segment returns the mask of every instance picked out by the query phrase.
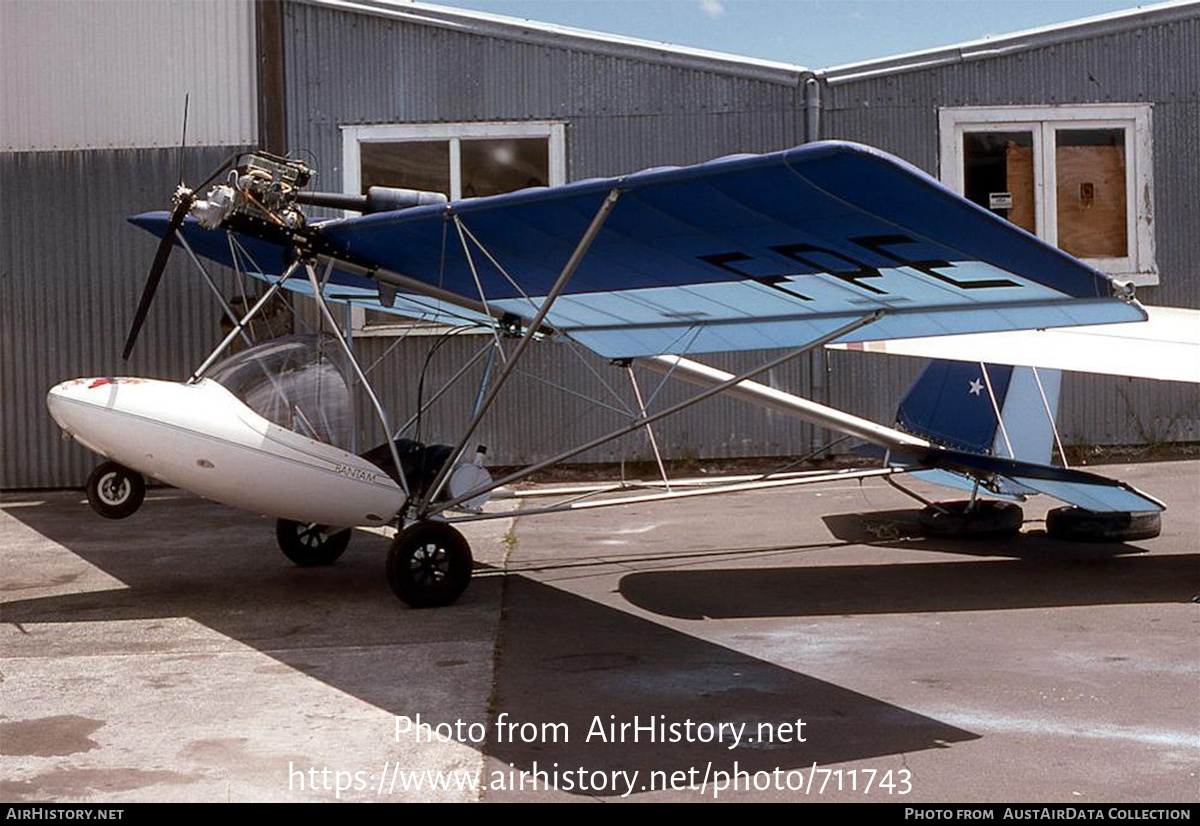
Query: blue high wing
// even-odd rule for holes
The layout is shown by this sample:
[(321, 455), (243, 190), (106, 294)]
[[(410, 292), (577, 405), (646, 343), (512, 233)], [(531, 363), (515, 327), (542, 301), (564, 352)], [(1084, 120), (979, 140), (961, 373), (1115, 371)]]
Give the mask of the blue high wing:
[[(489, 316), (444, 300), (404, 291), (385, 291), (388, 303), (382, 304), (378, 282), (357, 272), (335, 269), (325, 283), (323, 294), (327, 301), (352, 305), (396, 315), (406, 319), (456, 326), (486, 325), (492, 323)], [(256, 279), (269, 282), (275, 281), (286, 269), (291, 259), (289, 251), (277, 244), (258, 238), (234, 233), (237, 237), (237, 267)], [(230, 267), (235, 267), (234, 254), (225, 232), (205, 229), (193, 218), (187, 217), (179, 232), (197, 255)], [(162, 211), (142, 214), (128, 218), (130, 222), (161, 238), (167, 230), (170, 214)], [(293, 277), (282, 286), (303, 296), (312, 296), (312, 287), (304, 277)]]
[[(608, 358), (791, 347), (806, 344), (876, 310), (885, 311), (881, 319), (840, 339), (850, 341), (1145, 320), (1145, 312), (1108, 277), (960, 197), (914, 167), (877, 150), (851, 143), (823, 142), (765, 155), (727, 157), (690, 167), (649, 170), (625, 176), (326, 222), (318, 232), (340, 258), (407, 277), (493, 309), (532, 318), (610, 192), (619, 198), (545, 322)], [(211, 242), (197, 225), (182, 230), (200, 254), (222, 260), (223, 239)], [(336, 270), (330, 284), (374, 292), (371, 278)], [(281, 264), (287, 253), (260, 241), (256, 256)], [(141, 215), (135, 222), (161, 233), (163, 218)]]

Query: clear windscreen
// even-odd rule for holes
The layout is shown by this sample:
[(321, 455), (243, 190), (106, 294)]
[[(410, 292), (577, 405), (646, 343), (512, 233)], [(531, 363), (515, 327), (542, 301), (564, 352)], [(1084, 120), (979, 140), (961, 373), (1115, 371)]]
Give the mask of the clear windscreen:
[(351, 394), (346, 359), (335, 338), (328, 334), (303, 334), (277, 338), (257, 345), (223, 360), (208, 372), (207, 377), (219, 383), (257, 413), (275, 424), (310, 438), (345, 449), (349, 449), (352, 424)]

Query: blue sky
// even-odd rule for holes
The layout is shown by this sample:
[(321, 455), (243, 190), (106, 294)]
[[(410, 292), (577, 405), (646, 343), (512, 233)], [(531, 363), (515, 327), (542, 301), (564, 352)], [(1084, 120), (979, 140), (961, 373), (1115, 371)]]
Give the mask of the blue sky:
[(1120, 0), (434, 0), (439, 3), (512, 16), (798, 64), (814, 69), (950, 44), (1147, 5)]

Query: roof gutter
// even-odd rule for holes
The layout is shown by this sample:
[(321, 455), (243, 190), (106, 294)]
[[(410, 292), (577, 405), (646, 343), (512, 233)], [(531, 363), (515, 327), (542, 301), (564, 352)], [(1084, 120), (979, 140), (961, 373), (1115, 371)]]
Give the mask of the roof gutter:
[(884, 76), (1006, 56), (1019, 52), (1116, 34), (1152, 25), (1161, 25), (1200, 17), (1200, 3), (1188, 2), (1166, 4), (1155, 7), (1119, 12), (1091, 19), (1036, 29), (1010, 35), (974, 41), (956, 46), (934, 49), (878, 60), (866, 61), (816, 70), (812, 73), (832, 86)]

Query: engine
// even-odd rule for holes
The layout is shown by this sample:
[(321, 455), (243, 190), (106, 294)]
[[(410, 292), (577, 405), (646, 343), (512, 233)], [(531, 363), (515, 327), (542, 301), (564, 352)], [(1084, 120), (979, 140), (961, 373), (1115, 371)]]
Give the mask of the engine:
[(215, 229), (226, 226), (232, 217), (247, 219), (239, 222), (269, 229), (297, 231), (304, 229), (306, 219), (298, 206), (306, 205), (353, 211), (368, 214), (447, 202), (447, 197), (441, 193), (389, 187), (371, 186), (365, 195), (314, 192), (303, 189), (317, 173), (304, 162), (259, 151), (240, 155), (224, 183), (212, 187), (206, 195), (193, 203), (190, 212), (204, 228)]
[(215, 229), (223, 225), (231, 216), (238, 214), (287, 229), (299, 229), (305, 225), (305, 217), (298, 207), (298, 196), (314, 175), (313, 170), (302, 161), (280, 157), (261, 152), (254, 152), (241, 155), (224, 183), (214, 186), (203, 199), (195, 201), (190, 212), (205, 228)]

